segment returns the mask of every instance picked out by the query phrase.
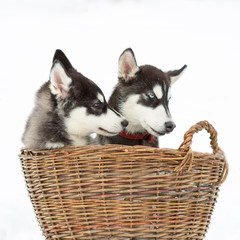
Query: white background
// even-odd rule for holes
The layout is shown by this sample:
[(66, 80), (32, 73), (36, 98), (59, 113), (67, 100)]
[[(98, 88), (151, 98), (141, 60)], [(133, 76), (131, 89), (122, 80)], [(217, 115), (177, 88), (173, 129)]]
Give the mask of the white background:
[[(173, 88), (170, 109), (177, 126), (173, 133), (160, 139), (161, 147), (176, 148), (181, 144), (183, 136), (190, 126), (201, 120), (207, 120), (217, 129), (220, 147), (225, 151), (230, 167), (228, 179), (222, 186), (206, 239), (211, 240), (240, 240), (240, 194), (240, 171), (239, 146), (240, 122), (239, 111), (240, 17), (240, 2), (231, 0), (141, 0), (137, 1), (105, 0), (35, 0), (0, 0), (0, 100), (1, 118), (0, 131), (1, 135), (0, 202), (0, 240), (43, 240), (41, 232), (34, 215), (27, 193), (18, 157), (19, 151), (22, 146), (21, 139), (26, 120), (33, 106), (35, 92), (48, 78), (53, 55), (57, 48), (62, 49), (75, 67), (83, 74), (97, 83), (108, 98), (117, 80), (117, 61), (124, 48), (131, 47), (135, 53), (138, 65), (151, 64), (166, 71), (180, 68), (185, 64), (189, 65), (186, 71)], [(197, 151), (210, 151), (209, 136), (205, 131), (194, 137), (193, 149)]]

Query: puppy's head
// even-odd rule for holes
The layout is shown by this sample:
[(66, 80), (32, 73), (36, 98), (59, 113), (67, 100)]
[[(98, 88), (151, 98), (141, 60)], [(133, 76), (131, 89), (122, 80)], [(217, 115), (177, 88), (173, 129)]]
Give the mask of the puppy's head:
[(170, 133), (175, 128), (175, 124), (172, 119), (169, 109), (169, 101), (171, 97), (171, 86), (183, 73), (187, 65), (184, 65), (181, 69), (172, 71), (164, 72), (157, 68), (150, 65), (138, 66), (132, 49), (128, 48), (121, 55), (119, 59), (119, 70), (118, 75), (119, 81), (114, 93), (111, 97), (109, 103), (117, 109), (129, 122), (127, 129), (130, 132), (140, 132), (147, 131), (156, 136), (164, 135), (166, 133)]
[(50, 74), (50, 85), (49, 83), (50, 90), (57, 103), (56, 110), (57, 113), (62, 115), (68, 133), (80, 136), (86, 136), (92, 133), (97, 133), (103, 135), (112, 136), (118, 134), (123, 128), (127, 126), (127, 122), (124, 117), (119, 114), (108, 105), (100, 88), (93, 82), (74, 69), (64, 53), (60, 50), (56, 50), (53, 60), (53, 65)]

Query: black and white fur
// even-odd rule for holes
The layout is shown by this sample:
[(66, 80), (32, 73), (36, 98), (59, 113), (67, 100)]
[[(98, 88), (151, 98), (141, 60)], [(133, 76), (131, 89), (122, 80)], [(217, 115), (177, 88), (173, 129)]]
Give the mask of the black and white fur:
[(112, 136), (118, 134), (128, 123), (125, 119), (108, 105), (100, 88), (93, 82), (74, 69), (64, 53), (60, 50), (56, 50), (53, 60), (53, 64), (50, 73), (50, 80), (43, 85), (37, 93), (34, 109), (27, 122), (24, 134), (22, 140), (26, 147), (31, 148), (44, 149), (59, 148), (68, 145), (81, 146), (93, 143), (89, 134), (96, 133), (108, 136)]
[(154, 136), (154, 141), (150, 142), (145, 139), (129, 139), (119, 135), (108, 137), (99, 137), (103, 143), (121, 144), (128, 145), (148, 145), (156, 147), (158, 146), (158, 141), (157, 137), (171, 132), (175, 128), (175, 124), (172, 119), (169, 109), (169, 101), (171, 97), (171, 87), (182, 74), (187, 66), (185, 65), (179, 70), (164, 72), (154, 66), (150, 65), (137, 66), (136, 60), (132, 49), (128, 48), (121, 55), (119, 59), (119, 67), (118, 78), (119, 80), (109, 100), (110, 107), (112, 107), (126, 118), (129, 123), (125, 130), (128, 133), (137, 135), (146, 132)]

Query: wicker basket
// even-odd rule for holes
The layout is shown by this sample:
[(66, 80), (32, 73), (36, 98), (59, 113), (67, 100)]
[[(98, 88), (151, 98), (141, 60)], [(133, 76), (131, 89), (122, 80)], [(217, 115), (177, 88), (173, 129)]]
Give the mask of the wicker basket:
[[(141, 146), (130, 146), (114, 145), (75, 147), (69, 147), (53, 150), (37, 150), (23, 149), (20, 156), (22, 167), (30, 197), (39, 223), (46, 239), (162, 239), (203, 239), (206, 234), (219, 189), (219, 185), (227, 178), (228, 166), (223, 153), (217, 143), (217, 134), (214, 128), (206, 121), (201, 121), (189, 129), (184, 136), (184, 140), (178, 150), (156, 148)], [(192, 152), (191, 147), (193, 134), (205, 128), (210, 133), (211, 143), (213, 154)]]

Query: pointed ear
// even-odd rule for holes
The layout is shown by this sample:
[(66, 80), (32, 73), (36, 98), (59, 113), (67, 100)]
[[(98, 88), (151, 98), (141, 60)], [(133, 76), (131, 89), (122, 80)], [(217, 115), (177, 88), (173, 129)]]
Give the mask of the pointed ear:
[(181, 77), (185, 70), (187, 66), (188, 65), (184, 65), (181, 69), (170, 71), (167, 72), (168, 76), (170, 77), (171, 83), (172, 84), (174, 83)]
[(121, 78), (122, 78), (127, 82), (132, 78), (133, 78), (138, 71), (139, 71), (139, 67), (137, 65), (135, 57), (133, 52), (131, 48), (128, 48), (120, 55), (119, 60), (119, 64), (118, 77)]
[(72, 80), (67, 74), (61, 63), (60, 63), (57, 61), (55, 61), (51, 70), (50, 75), (50, 89), (53, 94), (63, 99), (67, 97), (69, 90), (70, 82), (71, 84)]
[(59, 61), (63, 66), (66, 70), (67, 71), (71, 70), (69, 69), (73, 69), (73, 68), (70, 62), (66, 56), (63, 52), (63, 51), (59, 49), (58, 48), (55, 52), (53, 59), (53, 65), (55, 61)]

